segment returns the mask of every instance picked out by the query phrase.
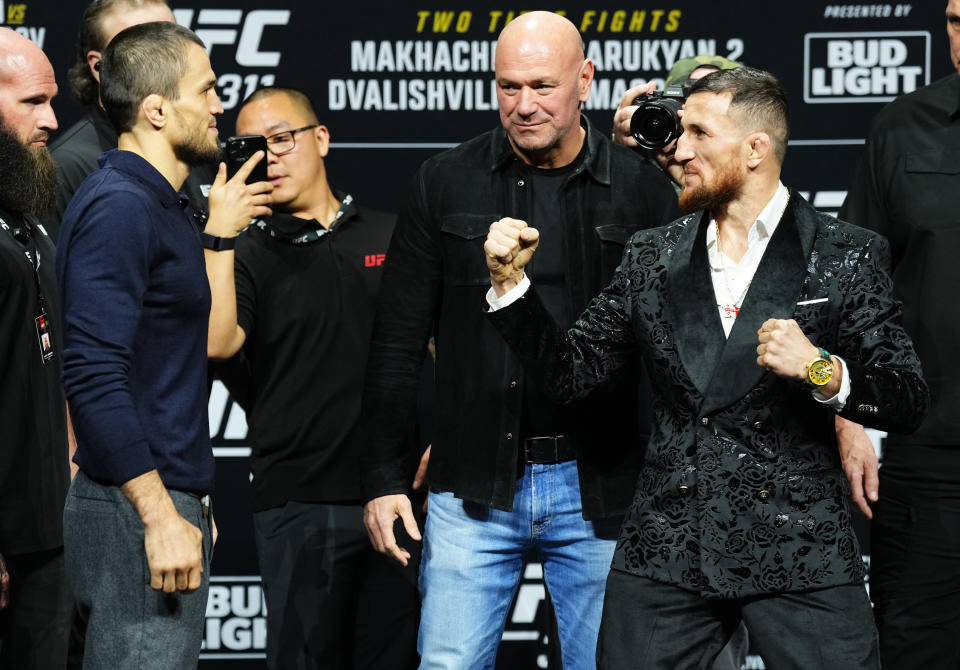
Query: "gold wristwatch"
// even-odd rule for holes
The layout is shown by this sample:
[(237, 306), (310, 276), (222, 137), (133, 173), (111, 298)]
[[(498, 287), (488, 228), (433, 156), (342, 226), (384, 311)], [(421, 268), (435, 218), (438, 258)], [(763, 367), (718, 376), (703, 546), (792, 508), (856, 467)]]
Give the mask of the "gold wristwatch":
[(829, 383), (833, 377), (834, 367), (831, 356), (824, 348), (818, 348), (818, 356), (807, 364), (805, 384), (812, 389), (819, 389)]

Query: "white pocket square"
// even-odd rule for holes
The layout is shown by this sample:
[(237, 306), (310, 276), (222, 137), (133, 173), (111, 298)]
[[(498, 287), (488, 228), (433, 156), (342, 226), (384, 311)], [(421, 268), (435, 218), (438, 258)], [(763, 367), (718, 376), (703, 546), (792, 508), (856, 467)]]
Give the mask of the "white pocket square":
[(821, 303), (828, 302), (828, 298), (824, 297), (824, 298), (813, 299), (809, 300), (800, 301), (796, 303), (797, 306), (801, 306)]

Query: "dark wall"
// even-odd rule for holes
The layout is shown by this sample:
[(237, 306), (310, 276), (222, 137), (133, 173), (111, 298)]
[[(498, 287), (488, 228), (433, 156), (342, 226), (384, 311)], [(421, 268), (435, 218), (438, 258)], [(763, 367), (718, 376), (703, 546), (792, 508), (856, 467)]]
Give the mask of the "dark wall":
[[(179, 22), (195, 30), (207, 42), (225, 110), (222, 135), (231, 134), (238, 103), (258, 85), (275, 83), (296, 86), (310, 93), (334, 140), (327, 167), (332, 183), (373, 208), (397, 210), (415, 166), (433, 153), (484, 131), (498, 122), (492, 80), (494, 42), (500, 29), (520, 8), (482, 2), (443, 4), (320, 2), (304, 0), (189, 0), (173, 3)], [(843, 200), (873, 115), (891, 98), (951, 73), (942, 2), (865, 4), (813, 2), (717, 2), (677, 0), (673, 3), (601, 6), (572, 1), (544, 8), (563, 11), (580, 29), (598, 73), (586, 113), (599, 128), (608, 129), (622, 92), (633, 83), (652, 79), (660, 82), (676, 59), (710, 51), (774, 72), (787, 86), (792, 107), (792, 134), (783, 180), (806, 194), (816, 207), (834, 212)], [(216, 509), (222, 537), (216, 551), (202, 667), (260, 667), (265, 633), (250, 522), (246, 430), (242, 414), (218, 384), (210, 403), (211, 430), (218, 461)], [(77, 21), (87, 1), (37, 0), (25, 3), (0, 2), (0, 19), (40, 44), (53, 62), (62, 91), (55, 104), (62, 130), (78, 118), (80, 110), (69, 97), (65, 76), (73, 57)], [(516, 605), (512, 608), (500, 666), (520, 668), (545, 667), (543, 588), (536, 563), (528, 565)], [(758, 658), (751, 657), (749, 667), (763, 668)]]

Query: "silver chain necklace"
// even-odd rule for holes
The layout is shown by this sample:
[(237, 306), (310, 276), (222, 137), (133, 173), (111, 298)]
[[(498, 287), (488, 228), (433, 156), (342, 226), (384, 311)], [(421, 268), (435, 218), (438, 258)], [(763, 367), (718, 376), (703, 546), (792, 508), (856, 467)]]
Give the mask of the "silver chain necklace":
[[(728, 282), (726, 265), (724, 261), (718, 222), (714, 220), (717, 243), (717, 249), (720, 259), (724, 282), (728, 295), (731, 299), (733, 303), (723, 304), (718, 303), (718, 307), (722, 309), (725, 318), (736, 319), (741, 310), (740, 306), (753, 280), (753, 275), (746, 285), (738, 298), (734, 299), (733, 293)], [(786, 201), (785, 201), (776, 221), (781, 221), (789, 202), (789, 195)]]
[(752, 282), (753, 278), (748, 281), (738, 298), (734, 298), (734, 294), (729, 284), (726, 265), (722, 248), (718, 223), (714, 220), (717, 243), (717, 250), (720, 257), (721, 269), (726, 290), (732, 302), (725, 304), (718, 303), (718, 307), (722, 309), (724, 318), (736, 319), (741, 310), (740, 306)]

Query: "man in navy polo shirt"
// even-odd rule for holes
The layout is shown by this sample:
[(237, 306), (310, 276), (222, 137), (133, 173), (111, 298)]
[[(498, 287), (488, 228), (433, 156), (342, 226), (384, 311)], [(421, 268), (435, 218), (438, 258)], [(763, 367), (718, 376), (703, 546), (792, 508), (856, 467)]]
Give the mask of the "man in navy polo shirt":
[[(215, 474), (206, 411), (207, 321), (210, 305), (201, 240), (188, 198), (179, 191), (192, 165), (217, 159), (219, 148), (215, 117), (224, 111), (214, 89), (216, 79), (201, 41), (189, 29), (159, 21), (131, 27), (117, 35), (104, 53), (101, 69), (101, 100), (119, 136), (118, 149), (101, 156), (101, 168), (85, 180), (65, 213), (56, 261), (64, 318), (64, 383), (77, 434), (79, 471), (70, 488), (64, 514), (65, 551), (68, 574), (80, 614), (86, 620), (85, 667), (187, 668), (195, 666), (200, 647), (211, 554), (216, 532), (208, 504)], [(269, 184), (244, 185), (252, 160), (228, 183), (222, 167), (212, 190), (224, 193), (210, 219), (243, 220), (269, 212)]]

